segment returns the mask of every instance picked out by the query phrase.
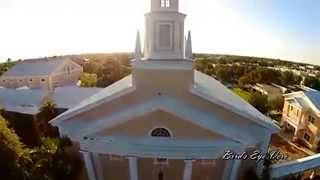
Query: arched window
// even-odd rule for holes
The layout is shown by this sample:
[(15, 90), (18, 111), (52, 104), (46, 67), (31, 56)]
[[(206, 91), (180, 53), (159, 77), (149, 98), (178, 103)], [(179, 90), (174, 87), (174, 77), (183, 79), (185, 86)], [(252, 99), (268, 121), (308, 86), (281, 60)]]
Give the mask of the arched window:
[(169, 131), (167, 129), (163, 128), (157, 128), (153, 130), (152, 129), (151, 136), (154, 137), (171, 137), (171, 135)]

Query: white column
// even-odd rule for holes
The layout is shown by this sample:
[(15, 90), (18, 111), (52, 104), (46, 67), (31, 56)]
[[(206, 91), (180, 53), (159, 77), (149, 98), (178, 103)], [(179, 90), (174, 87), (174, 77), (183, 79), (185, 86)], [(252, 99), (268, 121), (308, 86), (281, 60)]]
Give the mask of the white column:
[(129, 159), (129, 172), (130, 180), (138, 180), (138, 167), (137, 158), (135, 157), (131, 157), (127, 158)]
[(230, 175), (228, 180), (237, 180), (239, 169), (241, 165), (241, 162), (243, 161), (239, 160), (234, 160), (233, 163), (232, 168), (230, 172)]
[(192, 178), (192, 160), (185, 160), (184, 163), (185, 161), (185, 165), (183, 175), (183, 180), (191, 180)]
[(100, 157), (98, 153), (92, 153), (92, 157), (95, 169), (95, 173), (96, 173), (97, 180), (104, 180), (103, 169), (101, 162), (101, 161)]
[[(266, 155), (268, 152), (270, 142), (271, 138), (271, 135), (270, 135), (266, 137), (264, 141), (259, 147), (259, 149), (262, 155)], [(258, 176), (261, 176), (264, 168), (264, 160), (260, 160), (262, 161), (258, 162), (257, 167), (257, 172)]]
[(225, 164), (224, 168), (223, 177), (222, 179), (224, 180), (228, 180), (232, 170), (232, 165), (233, 167), (234, 160), (224, 160), (226, 161)]
[(80, 151), (80, 152), (83, 156), (83, 158), (85, 162), (85, 166), (87, 173), (87, 177), (88, 175), (89, 180), (97, 180), (96, 177), (94, 167), (92, 160), (91, 153), (86, 151)]

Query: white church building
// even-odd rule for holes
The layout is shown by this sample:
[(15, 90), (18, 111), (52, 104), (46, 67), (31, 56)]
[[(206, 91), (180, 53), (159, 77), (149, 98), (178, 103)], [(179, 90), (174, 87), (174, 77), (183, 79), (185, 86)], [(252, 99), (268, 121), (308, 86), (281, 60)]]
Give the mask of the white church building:
[(257, 163), (253, 160), (226, 160), (222, 158), (227, 150), (240, 154), (244, 152), (249, 153), (259, 149), (263, 155), (267, 152), (271, 136), (279, 130), (270, 119), (234, 94), (215, 79), (193, 69), (191, 38), (190, 32), (185, 42), (184, 27), (184, 22), (186, 15), (179, 12), (179, 0), (151, 0), (151, 11), (145, 15), (146, 31), (144, 53), (141, 53), (140, 37), (138, 33), (135, 53), (137, 58), (132, 61), (132, 74), (102, 90), (56, 118), (49, 123), (59, 128), (60, 134), (71, 138), (83, 156), (88, 180), (207, 180), (216, 179), (231, 180), (242, 179), (246, 171), (255, 170), (261, 174), (262, 162)]

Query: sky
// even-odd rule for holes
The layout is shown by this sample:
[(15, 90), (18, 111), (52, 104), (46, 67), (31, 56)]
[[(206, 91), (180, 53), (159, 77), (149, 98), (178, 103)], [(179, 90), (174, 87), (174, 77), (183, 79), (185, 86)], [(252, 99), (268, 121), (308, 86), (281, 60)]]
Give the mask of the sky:
[[(143, 35), (144, 29), (144, 14), (150, 10), (150, 0), (26, 0), (0, 0), (0, 61), (8, 58), (17, 59), (33, 58), (47, 56), (88, 53), (130, 52), (134, 50), (136, 31), (140, 30)], [(186, 29), (192, 31), (193, 49), (195, 53), (229, 54), (251, 56), (266, 57), (296, 61), (320, 65), (320, 1), (315, 0), (187, 0), (180, 0), (180, 6), (181, 12), (187, 14)]]

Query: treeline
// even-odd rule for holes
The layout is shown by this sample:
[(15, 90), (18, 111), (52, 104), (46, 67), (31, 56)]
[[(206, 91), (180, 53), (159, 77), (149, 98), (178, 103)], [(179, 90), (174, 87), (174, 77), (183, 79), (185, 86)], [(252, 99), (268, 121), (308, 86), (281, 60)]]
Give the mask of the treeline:
[[(210, 60), (212, 63), (217, 64), (231, 64), (235, 63), (250, 64), (254, 64), (260, 66), (276, 67), (277, 66), (288, 67), (292, 69), (299, 69), (301, 65), (302, 66), (308, 66), (309, 64), (295, 62), (278, 59), (265, 58), (259, 57), (245, 56), (227, 55), (207, 54), (195, 54), (196, 59), (203, 60)], [(311, 65), (314, 66), (315, 70), (320, 70), (320, 66)]]
[(285, 86), (290, 85), (296, 85), (301, 83), (302, 77), (294, 74), (293, 72), (287, 71), (283, 72), (262, 66), (249, 64), (229, 64), (213, 63), (216, 61), (209, 60), (205, 60), (201, 59), (196, 61), (195, 69), (196, 69), (216, 78), (221, 81), (225, 83), (235, 83), (240, 85), (238, 86), (243, 86), (247, 84), (263, 83), (267, 84), (274, 83)]
[(83, 86), (88, 87), (94, 87), (94, 86), (103, 88), (108, 86), (114, 83), (123, 78), (131, 73), (130, 59), (132, 59), (132, 55), (127, 53), (115, 53), (111, 54), (91, 54), (78, 56), (78, 57), (89, 60), (84, 65), (84, 73), (81, 78)]
[(48, 102), (43, 106), (41, 107), (39, 116), (40, 118), (38, 123), (40, 124), (39, 128), (41, 128), (40, 141), (36, 146), (28, 146), (23, 143), (20, 138), (12, 128), (11, 121), (2, 117), (8, 113), (4, 110), (0, 110), (0, 169), (1, 179), (20, 180), (75, 180), (79, 178), (82, 165), (81, 161), (77, 153), (72, 151), (72, 142), (67, 138), (59, 138), (59, 136), (52, 133), (49, 127), (48, 121), (57, 114), (54, 103)]

